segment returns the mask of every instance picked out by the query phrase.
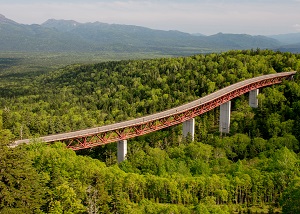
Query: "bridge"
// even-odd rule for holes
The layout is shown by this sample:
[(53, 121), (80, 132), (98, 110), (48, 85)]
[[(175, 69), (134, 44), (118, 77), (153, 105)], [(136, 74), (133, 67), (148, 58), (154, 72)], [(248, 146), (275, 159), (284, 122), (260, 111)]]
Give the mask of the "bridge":
[[(257, 96), (260, 88), (280, 83), (284, 80), (292, 79), (296, 72), (295, 70), (290, 72), (285, 72), (260, 76), (249, 79), (236, 83), (196, 100), (186, 104), (164, 111), (150, 115), (122, 122), (104, 126), (87, 129), (65, 133), (57, 134), (41, 137), (41, 141), (49, 143), (59, 141), (66, 143), (67, 147), (76, 150), (85, 149), (114, 142), (118, 142), (118, 162), (125, 160), (127, 149), (127, 139), (143, 135), (182, 123), (183, 123), (183, 136), (186, 137), (189, 133), (194, 140), (195, 122), (194, 118), (219, 106), (220, 106), (220, 116), (219, 131), (223, 133), (229, 133), (230, 127), (230, 122), (231, 100), (248, 92), (249, 92), (249, 105), (254, 108), (258, 107), (258, 101)], [(23, 143), (30, 143), (31, 139), (26, 139), (22, 140), (18, 140), (12, 143), (11, 147), (17, 146)]]

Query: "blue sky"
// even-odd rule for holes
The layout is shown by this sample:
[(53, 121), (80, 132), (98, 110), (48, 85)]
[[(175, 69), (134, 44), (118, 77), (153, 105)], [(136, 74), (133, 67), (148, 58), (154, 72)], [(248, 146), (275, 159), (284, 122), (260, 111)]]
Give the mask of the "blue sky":
[(300, 32), (300, 0), (139, 0), (38, 0), (0, 0), (0, 13), (13, 20), (25, 24), (40, 24), (51, 18), (60, 19), (75, 20), (79, 22), (93, 22), (98, 21), (107, 23), (128, 24), (143, 26), (155, 29), (168, 30), (177, 30), (190, 33), (202, 33), (208, 35), (214, 34), (219, 32), (228, 33), (244, 33), (254, 35), (267, 35)]

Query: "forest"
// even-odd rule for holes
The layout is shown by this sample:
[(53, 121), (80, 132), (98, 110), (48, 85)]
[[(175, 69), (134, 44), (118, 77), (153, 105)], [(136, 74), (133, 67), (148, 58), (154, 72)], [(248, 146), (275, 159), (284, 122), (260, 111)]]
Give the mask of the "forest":
[[(300, 71), (300, 54), (256, 49), (196, 55), (187, 57), (110, 61), (88, 64), (73, 64), (53, 70), (39, 71), (25, 79), (21, 72), (11, 74), (7, 69), (14, 60), (0, 61), (1, 84), (0, 92), (0, 213), (202, 213), (300, 213), (300, 74), (296, 74), (293, 80), (261, 89), (259, 96), (259, 108), (249, 108), (247, 94), (232, 100), (231, 127), (229, 135), (221, 135), (218, 130), (219, 109), (217, 108), (196, 118), (196, 133), (194, 142), (190, 137), (183, 138), (181, 124), (161, 131), (128, 140), (128, 149), (127, 160), (118, 165), (116, 155), (117, 148), (116, 143), (74, 152), (60, 142), (49, 145), (39, 142), (39, 136), (100, 126), (151, 114), (192, 101), (236, 82), (264, 74), (289, 71)], [(32, 143), (14, 148), (7, 147), (13, 140), (26, 138), (34, 139)]]

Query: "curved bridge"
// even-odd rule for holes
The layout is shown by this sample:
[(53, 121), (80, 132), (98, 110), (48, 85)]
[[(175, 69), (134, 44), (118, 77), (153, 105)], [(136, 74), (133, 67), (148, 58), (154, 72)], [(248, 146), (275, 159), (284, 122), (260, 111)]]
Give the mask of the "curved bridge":
[[(41, 137), (40, 139), (45, 142), (49, 142), (62, 141), (66, 143), (68, 147), (74, 150), (79, 150), (124, 140), (149, 133), (184, 122), (211, 110), (227, 102), (236, 97), (256, 89), (267, 86), (280, 83), (286, 79), (291, 79), (295, 75), (296, 71), (285, 72), (260, 76), (245, 80), (231, 85), (194, 101), (168, 110), (143, 117), (109, 125), (71, 132), (52, 135)], [(23, 143), (29, 143), (31, 139), (17, 140), (10, 146), (13, 147)]]

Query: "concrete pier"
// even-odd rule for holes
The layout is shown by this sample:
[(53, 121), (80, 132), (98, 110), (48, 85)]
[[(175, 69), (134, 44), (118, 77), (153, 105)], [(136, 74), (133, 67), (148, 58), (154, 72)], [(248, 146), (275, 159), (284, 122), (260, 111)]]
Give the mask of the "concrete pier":
[(120, 140), (122, 141), (118, 141), (117, 146), (117, 155), (118, 163), (119, 163), (125, 160), (126, 159), (127, 151), (127, 140)]
[(254, 108), (258, 108), (258, 100), (257, 96), (259, 93), (259, 89), (255, 89), (249, 92), (249, 103), (250, 107)]
[(231, 106), (231, 101), (228, 101), (220, 106), (220, 114), (219, 127), (219, 131), (222, 133), (229, 133), (230, 129), (230, 122)]
[(184, 122), (183, 123), (183, 136), (185, 139), (188, 135), (188, 133), (190, 133), (192, 140), (193, 141), (194, 141), (195, 129), (195, 119), (193, 118)]

